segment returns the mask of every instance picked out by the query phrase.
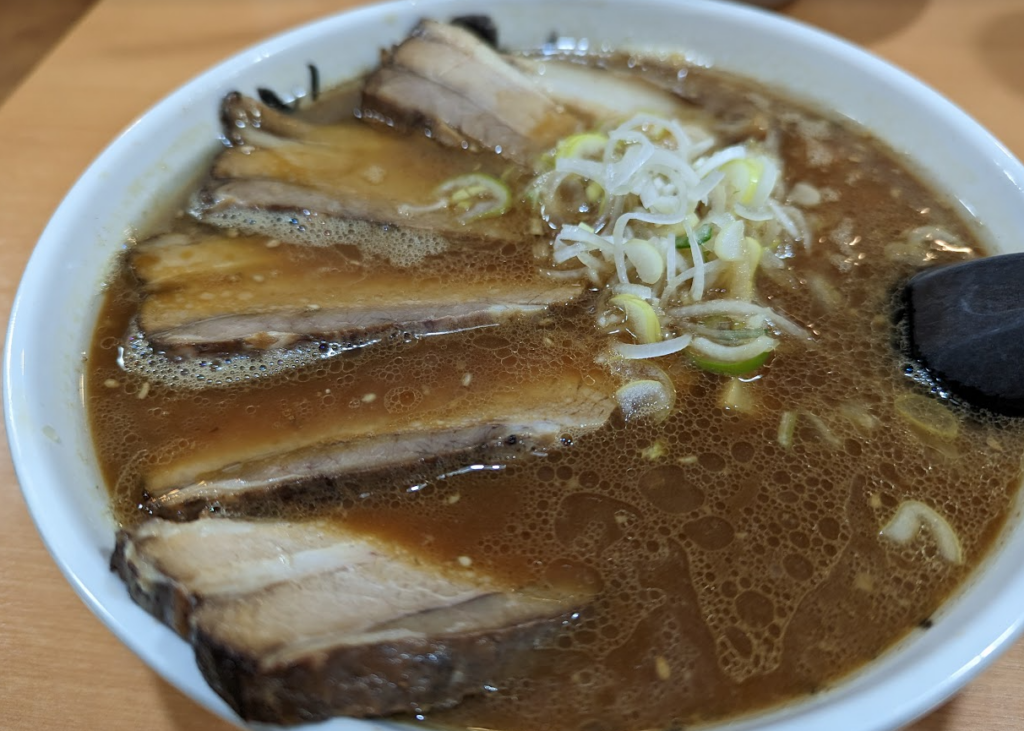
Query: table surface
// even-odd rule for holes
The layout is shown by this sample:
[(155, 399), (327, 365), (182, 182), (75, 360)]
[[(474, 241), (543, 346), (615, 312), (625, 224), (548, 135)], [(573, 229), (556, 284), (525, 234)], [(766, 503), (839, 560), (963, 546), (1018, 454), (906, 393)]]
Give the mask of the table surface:
[[(360, 0), (101, 0), (0, 107), (0, 263), (0, 316), (5, 323), (23, 267), (50, 214), (85, 167), (120, 130), (164, 95), (210, 65), (261, 38), (297, 24), (357, 4)], [(170, 731), (225, 731), (229, 728), (160, 679), (111, 635), (79, 600), (50, 559), (37, 534), (20, 496), (8, 452), (0, 454), (0, 671), (0, 729), (84, 729)], [(1012, 0), (796, 0), (782, 11), (863, 45), (929, 83), (974, 116), (1020, 158), (1024, 152), (1024, 1)], [(912, 726), (913, 731), (1024, 730), (1024, 643), (1018, 643), (956, 698)]]

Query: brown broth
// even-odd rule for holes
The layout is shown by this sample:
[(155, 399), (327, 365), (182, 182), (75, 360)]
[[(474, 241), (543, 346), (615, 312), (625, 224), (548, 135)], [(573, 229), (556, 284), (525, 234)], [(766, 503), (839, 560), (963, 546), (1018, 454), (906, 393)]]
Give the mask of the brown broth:
[[(427, 716), (435, 723), (473, 728), (586, 730), (663, 728), (737, 715), (818, 691), (870, 660), (925, 621), (983, 558), (1009, 512), (1018, 483), (1024, 431), (1009, 420), (959, 411), (960, 435), (948, 444), (922, 438), (895, 416), (894, 399), (922, 388), (904, 375), (908, 363), (893, 349), (892, 294), (913, 268), (886, 257), (885, 246), (919, 225), (940, 225), (967, 241), (970, 234), (954, 213), (873, 139), (711, 72), (649, 69), (645, 71), (711, 111), (727, 125), (754, 117), (780, 133), (788, 186), (802, 180), (827, 193), (814, 212), (817, 238), (811, 252), (796, 250), (789, 264), (793, 285), (761, 275), (757, 283), (764, 299), (815, 330), (815, 346), (786, 342), (750, 385), (760, 403), (754, 415), (725, 411), (716, 403), (724, 378), (699, 371), (680, 360), (664, 364), (678, 387), (677, 408), (664, 424), (613, 422), (544, 457), (518, 458), (494, 469), (376, 484), (328, 506), (274, 506), (292, 513), (318, 509), (447, 563), (469, 556), (474, 566), (520, 582), (574, 578), (598, 589), (597, 599), (567, 629), (538, 650), (530, 669), (454, 709)], [(513, 389), (546, 369), (589, 369), (608, 336), (598, 332), (584, 306), (556, 311), (540, 332), (519, 325), (348, 352), (273, 378), (253, 378), (215, 388), (175, 390), (121, 370), (117, 361), (124, 334), (140, 303), (131, 273), (124, 270), (111, 282), (90, 353), (86, 387), (96, 447), (119, 522), (140, 521), (141, 467), (205, 445), (278, 432), (284, 440), (297, 423), (359, 418), (370, 407), (363, 395), (395, 393), (394, 408), (427, 411), (466, 388), (458, 375), (473, 372), (473, 389)], [(961, 567), (943, 561), (930, 537), (899, 547), (877, 536), (901, 500), (920, 499), (942, 512), (956, 529), (968, 561)], [(785, 411), (800, 413), (791, 449), (778, 444), (779, 416)], [(962, 253), (935, 251), (934, 264), (963, 258)], [(495, 252), (498, 272), (519, 254)]]

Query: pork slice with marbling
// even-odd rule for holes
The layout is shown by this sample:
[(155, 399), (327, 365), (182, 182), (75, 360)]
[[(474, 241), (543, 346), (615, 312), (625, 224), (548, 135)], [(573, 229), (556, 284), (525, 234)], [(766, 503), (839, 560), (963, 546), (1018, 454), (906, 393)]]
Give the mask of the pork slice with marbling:
[[(529, 247), (507, 247), (500, 274), (457, 279), (416, 267), (403, 267), (373, 259), (354, 245), (311, 251), (263, 238), (201, 232), (161, 236), (138, 245), (128, 254), (143, 295), (139, 310), (139, 329), (153, 346), (171, 353), (227, 352), (287, 347), (299, 342), (328, 341), (356, 347), (395, 337), (423, 337), (494, 325), (512, 318), (541, 315), (550, 307), (567, 304), (583, 293), (582, 283), (551, 280), (535, 272)], [(476, 270), (483, 271), (499, 254), (485, 247), (461, 252), (461, 257), (479, 261)]]
[[(584, 378), (565, 369), (547, 367), (528, 382), (517, 386), (481, 383), (480, 396), (452, 405), (444, 382), (440, 382), (413, 412), (394, 413), (367, 403), (360, 418), (342, 421), (331, 419), (305, 424), (291, 433), (273, 432), (235, 440), (231, 429), (225, 429), (188, 452), (148, 468), (143, 477), (149, 500), (145, 507), (154, 514), (179, 520), (214, 510), (236, 515), (269, 513), (290, 503), (336, 503), (371, 489), (399, 489), (477, 464), (496, 469), (526, 455), (546, 454), (561, 447), (562, 442), (596, 430), (606, 423), (616, 405), (613, 380), (598, 369)], [(452, 381), (464, 377), (456, 372), (449, 377)]]
[(529, 661), (530, 651), (561, 628), (590, 597), (578, 588), (512, 584), (452, 560), (449, 565), (420, 556), (394, 543), (325, 522), (247, 521), (213, 518), (179, 524), (155, 518), (119, 533), (111, 564), (136, 602), (192, 643), (200, 669), (212, 688), (246, 721), (286, 724), (315, 721), (338, 715), (374, 717), (449, 707), (478, 692), (516, 666)]
[(505, 172), (507, 164), (492, 155), (453, 154), (421, 136), (401, 134), (353, 119), (329, 123), (313, 123), (271, 108), (261, 102), (234, 92), (223, 98), (221, 113), (225, 138), (231, 144), (214, 158), (209, 177), (192, 199), (191, 214), (203, 222), (249, 234), (262, 234), (292, 243), (310, 245), (357, 243), (362, 239), (386, 240), (397, 246), (414, 238), (422, 239), (420, 245), (441, 249), (488, 241), (506, 241), (528, 235), (528, 229), (493, 216), (468, 217), (437, 203), (439, 186), (462, 175), (483, 173), (495, 178)]
[(367, 79), (363, 88), (362, 104), (364, 117), (401, 130), (425, 129), (435, 141), (454, 147), (468, 146), (491, 150), (521, 165), (532, 166), (538, 156), (564, 137), (582, 128), (584, 122), (548, 96), (535, 80), (510, 64), (496, 51), (470, 32), (457, 26), (427, 20), (420, 23), (402, 43), (383, 54), (380, 66)]

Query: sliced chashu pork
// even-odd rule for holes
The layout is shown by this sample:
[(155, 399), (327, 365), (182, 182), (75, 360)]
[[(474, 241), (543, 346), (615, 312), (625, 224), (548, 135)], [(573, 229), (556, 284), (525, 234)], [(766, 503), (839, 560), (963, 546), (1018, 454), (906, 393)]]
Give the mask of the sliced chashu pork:
[(399, 247), (433, 252), (483, 241), (516, 239), (528, 235), (502, 219), (463, 220), (456, 211), (437, 206), (437, 186), (458, 176), (478, 172), (501, 175), (505, 165), (499, 158), (447, 151), (421, 136), (400, 134), (352, 119), (334, 124), (312, 124), (273, 109), (253, 99), (234, 93), (225, 96), (221, 111), (225, 135), (232, 145), (216, 157), (209, 179), (193, 199), (192, 214), (207, 223), (300, 244), (365, 243), (378, 249)]
[[(506, 56), (507, 63), (524, 74), (546, 94), (582, 119), (594, 121), (621, 120), (638, 113), (684, 122), (698, 122), (710, 128), (714, 121), (709, 114), (675, 94), (657, 85), (641, 74), (621, 72), (594, 66), (590, 63), (547, 57)], [(700, 136), (707, 133), (690, 128)]]
[(566, 59), (504, 56), (464, 28), (428, 20), (418, 24), (404, 42), (382, 55), (381, 65), (364, 83), (362, 102), (364, 117), (402, 130), (425, 129), (435, 141), (452, 146), (468, 146), (493, 150), (523, 166), (534, 167), (540, 155), (571, 133), (642, 112), (682, 122), (710, 122), (710, 117), (675, 94), (644, 79)]
[(515, 587), (496, 581), (480, 571), (432, 563), (395, 546), (335, 525), (279, 521), (261, 522), (207, 519), (181, 524), (152, 519), (137, 528), (120, 532), (111, 562), (135, 601), (193, 644), (200, 669), (213, 689), (245, 720), (287, 724), (314, 721), (336, 715), (377, 716), (452, 706), (468, 695), (478, 693), (525, 657), (538, 640), (557, 630), (588, 597), (565, 588)]
[(420, 23), (403, 43), (383, 53), (380, 67), (369, 76), (364, 84), (362, 102), (364, 117), (401, 130), (425, 129), (435, 141), (455, 147), (471, 145), (494, 151), (522, 165), (533, 166), (538, 156), (561, 139), (582, 128), (582, 121), (555, 101), (532, 79), (511, 65), (497, 52), (472, 33), (459, 27), (427, 20)]
[(234, 514), (262, 513), (267, 507), (298, 499), (304, 502), (337, 500), (359, 494), (369, 480), (395, 475), (394, 486), (402, 487), (474, 464), (501, 465), (523, 454), (542, 453), (559, 446), (564, 436), (576, 437), (604, 426), (616, 405), (614, 381), (602, 370), (580, 375), (574, 368), (550, 366), (535, 370), (530, 380), (516, 386), (483, 380), (471, 383), (478, 395), (454, 403), (451, 396), (465, 390), (458, 382), (465, 377), (457, 372), (446, 375), (450, 383), (438, 382), (415, 410), (394, 413), (375, 400), (347, 419), (327, 418), (300, 425), (293, 431), (273, 430), (241, 436), (228, 424), (181, 456), (151, 466), (143, 474), (150, 513), (183, 520), (214, 509)]
[(472, 272), (483, 272), (500, 260), (501, 274), (465, 276), (460, 280), (445, 275), (444, 262), (408, 269), (365, 257), (354, 246), (311, 249), (257, 237), (199, 233), (166, 235), (138, 244), (128, 256), (144, 295), (139, 312), (139, 327), (153, 346), (171, 352), (257, 350), (287, 346), (302, 341), (330, 341), (355, 346), (396, 335), (407, 337), (456, 332), (495, 324), (511, 317), (540, 314), (550, 306), (568, 303), (582, 292), (582, 284), (547, 279), (533, 271), (532, 255), (528, 247), (506, 247), (505, 255), (484, 247), (447, 255), (449, 260), (461, 255), (463, 267)]

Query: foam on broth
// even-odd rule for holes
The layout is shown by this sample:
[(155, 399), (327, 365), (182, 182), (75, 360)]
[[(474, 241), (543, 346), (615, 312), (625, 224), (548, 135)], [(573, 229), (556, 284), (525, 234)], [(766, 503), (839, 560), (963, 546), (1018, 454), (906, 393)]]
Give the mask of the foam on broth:
[[(360, 483), (331, 505), (272, 505), (267, 514), (328, 514), (444, 561), (529, 582), (570, 578), (597, 588), (597, 600), (514, 676), (492, 689), (428, 720), (462, 727), (583, 730), (664, 728), (732, 716), (817, 691), (873, 658), (928, 618), (985, 554), (1006, 517), (1018, 482), (1024, 430), (1009, 419), (960, 412), (957, 439), (940, 443), (909, 428), (894, 411), (896, 397), (919, 390), (893, 346), (893, 292), (915, 266), (886, 248), (915, 226), (936, 225), (971, 240), (955, 213), (868, 136), (709, 71), (645, 68), (634, 59), (604, 59), (605, 63), (649, 74), (716, 114), (724, 133), (752, 117), (781, 132), (787, 187), (802, 181), (821, 191), (812, 251), (795, 250), (786, 277), (758, 277), (760, 296), (816, 332), (815, 345), (787, 343), (752, 380), (758, 404), (753, 414), (724, 410), (717, 399), (725, 378), (700, 371), (681, 358), (660, 361), (677, 386), (677, 408), (665, 423), (625, 423), (620, 419), (543, 457), (525, 457), (441, 476), (418, 474)], [(591, 370), (608, 337), (595, 328), (587, 299), (543, 319), (437, 338), (392, 342), (321, 358), (308, 354), (300, 366), (280, 369), (228, 358), (176, 374), (183, 383), (200, 376), (220, 378), (225, 385), (201, 390), (167, 387), (166, 362), (149, 353), (152, 370), (129, 374), (118, 366), (119, 347), (139, 304), (130, 271), (122, 270), (110, 285), (89, 358), (87, 393), (97, 449), (118, 519), (127, 525), (142, 520), (140, 469), (229, 435), (231, 440), (323, 419), (358, 419), (367, 408), (414, 414), (448, 399), (473, 400), (484, 389), (515, 389), (545, 369)], [(879, 538), (879, 529), (905, 499), (922, 500), (941, 512), (957, 530), (967, 561), (961, 566), (947, 563), (926, 534), (902, 547)], [(487, 272), (524, 272), (524, 251), (495, 250)], [(330, 267), (336, 251), (295, 249), (296, 266)], [(799, 414), (791, 448), (778, 443), (780, 414)], [(466, 262), (426, 257), (441, 278)], [(964, 252), (936, 250), (928, 263), (959, 260)]]

